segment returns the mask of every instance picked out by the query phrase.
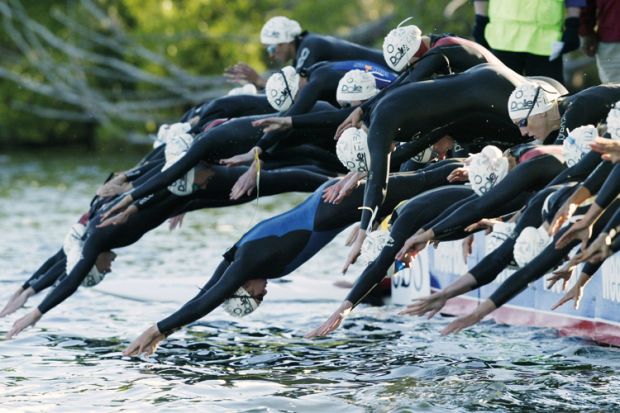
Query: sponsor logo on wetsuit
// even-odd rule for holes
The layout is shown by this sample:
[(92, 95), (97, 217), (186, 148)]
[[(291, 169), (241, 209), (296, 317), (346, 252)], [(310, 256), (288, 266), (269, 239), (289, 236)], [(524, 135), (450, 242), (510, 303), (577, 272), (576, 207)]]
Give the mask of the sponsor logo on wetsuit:
[(306, 60), (309, 56), (310, 54), (310, 50), (306, 47), (304, 47), (301, 51), (298, 58), (297, 63), (296, 69), (298, 70), (303, 67)]

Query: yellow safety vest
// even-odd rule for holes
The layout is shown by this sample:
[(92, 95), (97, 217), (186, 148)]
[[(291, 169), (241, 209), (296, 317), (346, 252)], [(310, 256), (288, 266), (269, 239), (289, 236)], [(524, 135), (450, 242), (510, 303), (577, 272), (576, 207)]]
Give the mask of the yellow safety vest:
[(485, 30), (485, 37), (491, 48), (502, 51), (525, 52), (537, 55), (550, 56), (552, 49), (552, 42), (561, 40), (565, 9), (564, 0), (490, 0), (488, 12), (490, 21)]

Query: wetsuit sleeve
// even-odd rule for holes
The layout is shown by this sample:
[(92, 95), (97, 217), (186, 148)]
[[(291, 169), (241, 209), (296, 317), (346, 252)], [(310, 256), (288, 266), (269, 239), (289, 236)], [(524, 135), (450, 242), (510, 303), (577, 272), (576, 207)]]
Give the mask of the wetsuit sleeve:
[(43, 275), (37, 279), (32, 281), (30, 285), (36, 293), (37, 293), (50, 286), (65, 273), (66, 265), (66, 259), (61, 259), (63, 260), (59, 261), (53, 266)]
[(134, 181), (148, 172), (159, 167), (160, 169), (164, 162), (164, 157), (152, 159), (147, 162), (143, 163), (143, 164), (124, 173), (128, 181)]
[[(449, 58), (444, 54), (442, 50), (431, 50), (425, 54), (423, 58), (413, 68), (408, 75), (407, 80), (409, 82), (415, 82), (428, 79), (437, 74), (449, 74), (452, 72)], [(450, 48), (456, 49), (457, 45)], [(458, 47), (462, 49), (459, 45)]]
[(346, 108), (339, 110), (315, 112), (292, 116), (292, 125), (293, 129), (304, 129), (327, 128), (333, 128), (335, 130), (349, 115), (355, 108)]
[(576, 164), (571, 167), (565, 169), (556, 176), (547, 186), (552, 186), (567, 183), (573, 181), (580, 181), (584, 179), (595, 170), (595, 169), (601, 162), (601, 155), (593, 151), (590, 151)]
[(177, 161), (170, 167), (164, 171), (154, 176), (142, 185), (133, 189), (130, 193), (134, 200), (138, 199), (165, 188), (176, 180), (180, 178), (199, 162), (203, 158), (205, 147), (208, 147), (208, 139), (203, 139), (198, 138), (192, 145), (186, 154)]
[(523, 192), (530, 192), (546, 184), (554, 175), (560, 165), (559, 161), (551, 156), (543, 156), (518, 165), (501, 181), (486, 194), (463, 205), (449, 216), (437, 224), (432, 229), (437, 240), (455, 230), (489, 216), (496, 216), (500, 208), (514, 199)]
[(65, 259), (65, 255), (62, 247), (59, 251), (45, 261), (34, 273), (22, 286), (23, 289), (30, 287), (32, 282), (33, 282), (44, 274), (58, 262)]
[(478, 288), (493, 281), (497, 276), (511, 261), (514, 258), (513, 253), (515, 241), (518, 236), (525, 227), (539, 227), (542, 223), (542, 219), (541, 210), (547, 197), (556, 190), (553, 188), (547, 188), (542, 190), (529, 200), (527, 206), (523, 211), (515, 226), (513, 233), (498, 247), (485, 257), (468, 272), (476, 279)]
[(139, 211), (153, 206), (161, 202), (170, 197), (176, 196), (166, 189), (157, 192), (138, 199), (133, 203), (138, 209)]
[(368, 144), (370, 155), (370, 160), (371, 170), (369, 171), (365, 191), (363, 208), (360, 224), (363, 229), (367, 228), (374, 210), (380, 206), (384, 199), (386, 194), (389, 168), (389, 163), (391, 140), (389, 136), (381, 136), (377, 134), (369, 134)]
[(143, 184), (156, 175), (160, 172), (165, 163), (164, 160), (161, 160), (155, 163), (154, 163), (152, 168), (144, 173), (142, 176), (137, 177), (133, 180), (132, 185), (134, 188), (139, 186)]
[(76, 264), (72, 270), (45, 298), (38, 306), (39, 311), (44, 314), (62, 302), (70, 296), (77, 290), (81, 283), (95, 264), (97, 257), (99, 253), (108, 249), (100, 236), (104, 234), (114, 233), (114, 229), (103, 228), (96, 233), (90, 235), (85, 242), (82, 251), (82, 257)]
[[(281, 116), (292, 116), (306, 113), (310, 111), (319, 98), (324, 92), (325, 85), (319, 70), (312, 75), (313, 79), (308, 84), (303, 87), (293, 105)], [(274, 132), (269, 132), (262, 136), (256, 144), (259, 147), (264, 151), (278, 143), (284, 140), (291, 135), (288, 131), (278, 131)]]
[(615, 165), (598, 193), (595, 201), (597, 205), (604, 209), (608, 207), (611, 203), (618, 195), (620, 191), (620, 165)]
[(614, 165), (610, 162), (604, 161), (599, 164), (599, 165), (588, 177), (583, 183), (583, 187), (585, 187), (591, 193), (589, 194), (594, 194), (598, 192), (613, 169)]
[(241, 263), (236, 260), (227, 267), (223, 275), (214, 283), (206, 286), (201, 293), (188, 302), (181, 308), (173, 314), (157, 323), (157, 327), (161, 333), (168, 335), (182, 327), (203, 317), (208, 314), (219, 306), (239, 288), (245, 281), (244, 274), (248, 272)]
[[(574, 240), (562, 249), (556, 249), (556, 241), (570, 228), (566, 226), (557, 233), (551, 243), (537, 256), (528, 264), (514, 273), (507, 279), (498, 288), (489, 298), (494, 303), (497, 308), (509, 301), (526, 288), (529, 283), (538, 279), (548, 272), (555, 266), (559, 264), (562, 260), (571, 250), (575, 246), (579, 244), (580, 240)], [(617, 202), (603, 214), (603, 215), (595, 224), (593, 230), (593, 239), (597, 236), (615, 212), (620, 202)]]

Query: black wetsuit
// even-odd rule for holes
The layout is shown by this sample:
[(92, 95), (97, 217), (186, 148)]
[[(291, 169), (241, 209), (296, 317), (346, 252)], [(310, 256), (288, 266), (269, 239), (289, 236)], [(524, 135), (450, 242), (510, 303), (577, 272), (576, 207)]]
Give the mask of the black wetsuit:
[(404, 71), (390, 86), (386, 88), (373, 98), (361, 105), (365, 115), (369, 119), (372, 108), (387, 92), (405, 84), (429, 79), (439, 75), (446, 75), (463, 72), (479, 64), (488, 63), (496, 65), (504, 65), (489, 50), (474, 42), (460, 37), (444, 34), (442, 35), (430, 35), (431, 46), (418, 60), (408, 67)]
[[(514, 273), (499, 286), (496, 290), (489, 298), (497, 308), (509, 301), (526, 288), (528, 284), (538, 279), (559, 264), (570, 251), (574, 247), (579, 244), (579, 240), (574, 240), (562, 249), (556, 249), (555, 244), (557, 240), (562, 236), (569, 227), (566, 226), (556, 234), (551, 243), (537, 256), (528, 264)], [(620, 207), (620, 200), (615, 200), (593, 226), (592, 239), (597, 236)], [(583, 271), (591, 275), (594, 273), (596, 267), (591, 264), (587, 264)]]
[[(338, 181), (333, 180), (325, 184), (299, 206), (287, 212), (259, 223), (247, 233), (224, 255), (224, 259), (217, 268), (214, 274), (199, 294), (168, 318), (158, 323), (159, 330), (165, 334), (169, 334), (182, 326), (199, 319), (217, 307), (239, 287), (249, 280), (259, 278), (278, 278), (289, 274), (304, 263), (328, 243), (340, 232), (360, 218), (360, 207), (363, 196), (363, 184), (357, 188), (339, 204), (324, 203), (321, 198), (324, 189)], [(440, 170), (432, 168), (428, 171), (392, 175), (389, 180), (391, 191), (379, 212), (379, 216), (387, 216), (400, 201), (407, 199), (425, 190), (442, 184), (450, 171), (459, 165), (455, 163), (451, 169)]]
[(385, 65), (383, 54), (381, 50), (373, 49), (330, 36), (315, 34), (305, 31), (295, 37), (296, 55), (294, 59), (293, 65), (298, 72), (308, 68), (317, 62), (326, 61), (357, 60), (366, 60), (381, 65)]
[[(179, 197), (166, 190), (149, 198), (138, 201), (139, 212), (133, 215), (123, 224), (101, 228), (95, 228), (100, 220), (100, 214), (96, 214), (90, 219), (82, 252), (82, 257), (71, 272), (43, 301), (38, 307), (41, 313), (45, 313), (66, 299), (75, 291), (94, 264), (99, 253), (133, 244), (147, 232), (163, 223), (168, 218), (186, 212), (198, 209), (228, 206), (248, 202), (256, 198), (252, 196), (246, 196), (234, 201), (229, 199), (230, 188), (247, 169), (244, 167), (230, 168), (218, 166), (210, 166), (215, 175), (209, 176), (205, 189), (199, 189), (186, 196)], [(326, 181), (329, 177), (298, 168), (264, 171), (261, 175), (261, 196), (265, 196), (293, 191), (311, 192)]]
[[(219, 160), (251, 149), (262, 134), (261, 130), (252, 126), (251, 122), (261, 118), (252, 116), (230, 120), (197, 136), (186, 154), (182, 157), (169, 168), (155, 176), (145, 184), (135, 188), (131, 193), (133, 199), (138, 199), (162, 189), (181, 177), (199, 162), (203, 161), (215, 165)], [(302, 153), (307, 154), (307, 158), (303, 164), (311, 163), (329, 170), (342, 171), (343, 167), (338, 162), (334, 152), (335, 143), (332, 139), (333, 135), (326, 134), (324, 128), (293, 131), (295, 136), (291, 141), (298, 147), (308, 143), (312, 148), (301, 148)], [(314, 107), (322, 112), (333, 106), (323, 102), (318, 102)], [(320, 159), (312, 159), (312, 154), (316, 154)], [(282, 161), (282, 155), (274, 160)]]
[(247, 116), (272, 114), (276, 112), (271, 105), (263, 93), (258, 95), (244, 95), (224, 96), (210, 101), (201, 105), (195, 109), (194, 113), (190, 118), (194, 116), (199, 116), (199, 122), (192, 128), (191, 133), (199, 133), (206, 124), (216, 119), (227, 119)]
[(605, 121), (610, 110), (617, 101), (620, 100), (620, 84), (614, 84), (610, 83), (592, 87), (589, 88), (570, 96), (559, 98), (559, 109), (561, 117), (559, 130), (557, 136), (551, 135), (545, 140), (545, 143), (553, 142), (554, 138), (556, 144), (562, 144), (569, 132), (578, 127), (590, 124), (596, 125)]
[[(396, 74), (384, 66), (366, 61), (350, 60), (331, 62), (318, 62), (302, 72), (309, 82), (301, 89), (290, 108), (281, 115), (284, 116), (292, 116), (307, 113), (317, 101), (326, 101), (338, 108), (338, 103), (336, 99), (338, 85), (341, 78), (349, 71), (354, 69), (363, 70), (372, 74), (375, 78), (376, 87), (382, 89), (387, 86), (396, 78)], [(283, 132), (278, 131), (267, 133), (255, 144), (264, 151), (291, 135), (289, 131)]]
[[(460, 231), (467, 226), (476, 222), (485, 217), (503, 215), (496, 213), (498, 209), (507, 203), (513, 201), (520, 196), (525, 195), (524, 201), (533, 193), (543, 188), (559, 173), (565, 168), (562, 160), (552, 154), (543, 154), (520, 163), (503, 179), (484, 195), (471, 200), (460, 207), (447, 217), (432, 227), (435, 239), (441, 240), (450, 235), (455, 231)], [(531, 151), (541, 151), (552, 148), (541, 147)], [(524, 204), (516, 205), (515, 211), (521, 208)]]
[[(504, 140), (507, 146), (523, 143), (524, 139), (508, 115), (507, 102), (509, 96), (517, 85), (521, 84), (526, 80), (506, 67), (487, 64), (481, 64), (460, 74), (441, 77), (434, 80), (406, 84), (389, 93), (378, 103), (373, 111), (368, 136), (368, 144), (371, 156), (371, 166), (364, 204), (369, 210), (364, 210), (361, 223), (363, 227), (367, 226), (373, 209), (380, 204), (385, 191), (389, 149), (393, 140), (402, 141), (413, 140), (420, 145), (411, 149), (413, 153), (418, 153), (434, 142), (425, 138), (434, 130), (451, 124), (456, 120), (465, 121), (469, 116), (478, 118), (482, 121), (473, 132), (467, 133), (484, 139)], [(513, 132), (509, 134), (498, 133), (498, 119), (504, 127)], [(484, 121), (485, 117), (494, 120), (488, 124)], [(460, 135), (455, 139), (462, 140)], [(410, 102), (420, 102), (414, 105)]]

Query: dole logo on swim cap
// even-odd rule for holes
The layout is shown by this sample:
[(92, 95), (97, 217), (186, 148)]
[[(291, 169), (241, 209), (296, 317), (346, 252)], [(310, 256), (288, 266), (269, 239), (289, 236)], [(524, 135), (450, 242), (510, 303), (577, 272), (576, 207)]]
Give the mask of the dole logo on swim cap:
[(374, 76), (370, 73), (357, 69), (349, 71), (340, 79), (337, 90), (336, 97), (338, 102), (344, 102), (363, 101), (375, 96), (378, 92)]
[(504, 157), (500, 149), (492, 145), (486, 145), (480, 153), (473, 155), (467, 167), (469, 180), (473, 190), (478, 196), (482, 196), (490, 190), (507, 175), (509, 166), (508, 159)]
[(351, 127), (344, 131), (338, 140), (336, 148), (336, 153), (339, 159), (346, 168), (353, 172), (368, 172), (370, 167), (370, 153), (368, 147), (366, 132), (362, 129)]
[(301, 27), (298, 22), (283, 16), (275, 16), (268, 20), (261, 29), (261, 43), (265, 45), (276, 45), (282, 43), (288, 43), (294, 41), (295, 37), (301, 33), (302, 31)]
[(544, 250), (551, 241), (551, 239), (544, 227), (535, 228), (530, 226), (523, 229), (517, 238), (513, 250), (513, 256), (518, 266), (522, 268), (528, 264)]
[(576, 128), (569, 132), (563, 143), (563, 148), (564, 160), (567, 166), (571, 167), (578, 163), (591, 149), (589, 145), (598, 137), (598, 131), (596, 127), (592, 125), (587, 125)]
[(280, 112), (285, 111), (294, 103), (294, 99), (299, 89), (300, 76), (299, 75), (292, 66), (287, 66), (270, 76), (266, 84), (265, 91), (268, 101), (274, 109)]
[(409, 18), (400, 23), (398, 27), (390, 31), (383, 41), (383, 51), (384, 59), (390, 68), (398, 72), (403, 70), (409, 65), (411, 58), (417, 53), (422, 41), (422, 34), (420, 29), (414, 25), (405, 26), (401, 27), (402, 24), (412, 18)]
[(509, 97), (508, 104), (509, 115), (512, 120), (520, 120), (526, 117), (546, 112), (552, 108), (554, 102), (560, 94), (549, 93), (536, 84), (528, 82), (516, 87)]
[(606, 119), (607, 127), (607, 131), (610, 135), (612, 139), (616, 140), (620, 140), (620, 101), (615, 103), (615, 104), (609, 112)]
[(255, 311), (261, 303), (253, 297), (244, 287), (239, 287), (232, 296), (226, 299), (223, 304), (224, 310), (229, 314), (235, 317), (243, 317)]

